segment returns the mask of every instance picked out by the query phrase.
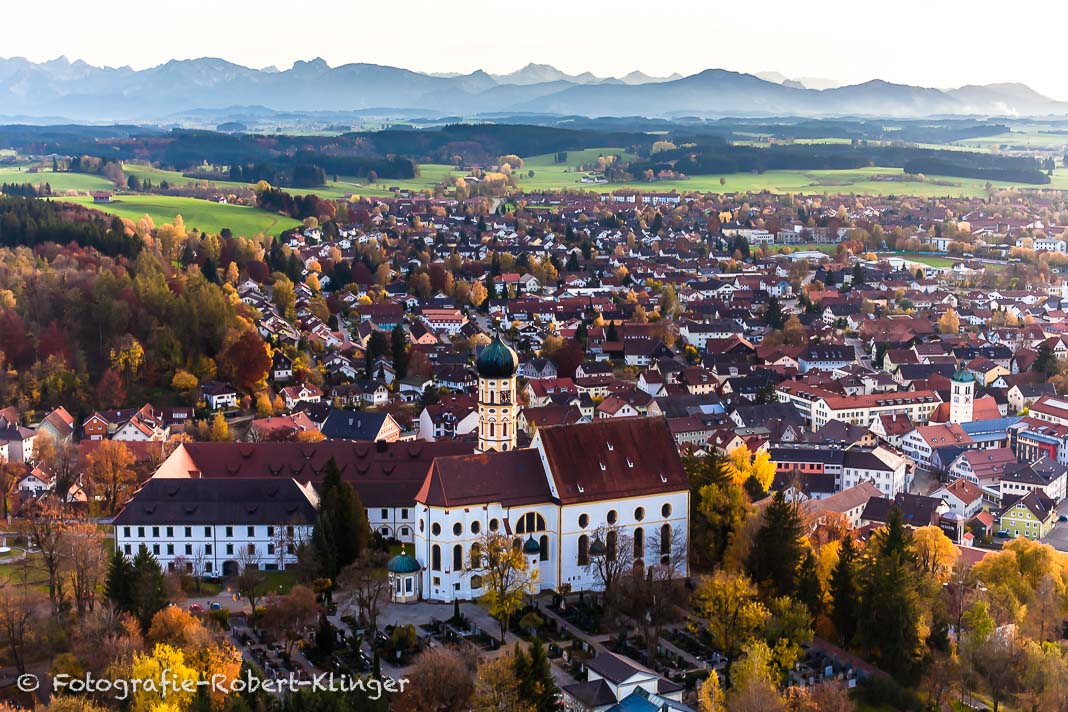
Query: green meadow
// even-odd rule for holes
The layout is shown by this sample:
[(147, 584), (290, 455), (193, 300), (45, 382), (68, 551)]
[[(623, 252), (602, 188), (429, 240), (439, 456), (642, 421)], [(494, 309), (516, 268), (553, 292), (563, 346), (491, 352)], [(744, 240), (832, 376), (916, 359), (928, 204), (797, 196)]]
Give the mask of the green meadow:
[(150, 195), (116, 195), (109, 204), (95, 205), (91, 197), (76, 197), (63, 200), (87, 206), (137, 222), (145, 214), (150, 216), (156, 225), (172, 222), (179, 213), (188, 229), (196, 228), (204, 232), (217, 233), (228, 227), (235, 235), (254, 236), (259, 234), (276, 235), (287, 229), (299, 225), (299, 221), (252, 207), (222, 204), (194, 198)]
[(109, 191), (114, 189), (114, 185), (107, 179), (102, 176), (89, 174), (61, 172), (55, 173), (48, 170), (38, 173), (29, 173), (27, 164), (18, 166), (0, 166), (0, 183), (29, 183), (34, 185), (49, 184), (54, 192), (79, 191)]
[[(578, 189), (599, 192), (627, 189), (649, 192), (692, 192), (723, 193), (768, 191), (774, 193), (798, 192), (831, 194), (840, 193), (854, 193), (864, 195), (912, 195), (924, 197), (980, 197), (986, 195), (986, 180), (928, 175), (926, 181), (916, 181), (900, 168), (884, 167), (871, 167), (852, 170), (777, 170), (760, 173), (744, 173), (720, 175), (694, 175), (685, 180), (591, 184), (580, 182), (584, 173), (576, 171), (574, 167), (583, 162), (595, 161), (598, 155), (621, 153), (621, 149), (603, 148), (568, 153), (567, 164), (555, 164), (553, 153), (524, 159), (525, 164), (518, 181), (520, 187), (527, 190)], [(1040, 186), (1008, 182), (995, 182), (995, 188), (1044, 189), (1068, 190), (1068, 169), (1060, 168), (1055, 171), (1052, 184)], [(535, 170), (534, 178), (527, 178), (527, 170)]]

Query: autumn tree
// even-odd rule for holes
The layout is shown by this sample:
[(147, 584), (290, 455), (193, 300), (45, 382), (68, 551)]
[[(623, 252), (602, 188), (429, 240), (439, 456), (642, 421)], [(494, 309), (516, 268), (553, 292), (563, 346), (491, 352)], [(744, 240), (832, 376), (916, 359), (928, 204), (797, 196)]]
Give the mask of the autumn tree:
[(698, 688), (697, 693), (698, 712), (726, 712), (725, 699), (725, 695), (720, 684), (719, 675), (715, 670), (711, 670), (707, 678), (702, 682)]
[(82, 520), (67, 523), (63, 531), (63, 541), (68, 553), (66, 569), (78, 616), (81, 617), (94, 608), (97, 591), (108, 567), (103, 534), (94, 522)]
[(759, 600), (756, 587), (745, 574), (718, 570), (711, 575), (702, 578), (692, 599), (693, 610), (704, 620), (715, 645), (729, 655), (735, 655), (745, 641), (751, 639), (764, 624), (769, 616), (768, 610)]
[(228, 442), (232, 439), (227, 421), (221, 412), (216, 412), (211, 421), (209, 431), (209, 440), (212, 442)]
[(534, 706), (520, 698), (520, 680), (516, 675), (515, 654), (506, 653), (480, 665), (476, 674), (471, 702), (471, 708), (476, 712), (507, 712), (513, 710), (517, 712), (535, 712)]
[(0, 586), (0, 646), (6, 649), (10, 660), (19, 674), (26, 673), (26, 644), (33, 634), (38, 623), (47, 617), (47, 604), (42, 595), (26, 584), (21, 584), (9, 581)]
[(62, 501), (66, 501), (72, 486), (76, 484), (80, 467), (79, 462), (79, 451), (77, 445), (70, 440), (58, 440), (48, 433), (41, 433), (35, 440), (34, 453), (39, 467), (53, 478), (53, 493)]
[(741, 657), (734, 661), (730, 667), (731, 685), (728, 708), (732, 712), (777, 712), (784, 709), (784, 701), (778, 690), (779, 682), (772, 664), (772, 651), (763, 640), (755, 639), (743, 646)]
[(739, 445), (728, 453), (728, 458), (724, 465), (725, 470), (736, 484), (745, 487), (753, 487), (761, 492), (767, 492), (773, 482), (776, 470), (775, 464), (770, 461), (770, 453), (764, 450), (754, 454), (744, 445)]
[(140, 341), (130, 334), (125, 334), (120, 338), (115, 346), (110, 351), (109, 357), (113, 368), (124, 377), (127, 384), (137, 376), (144, 364), (145, 356), (145, 351)]
[(220, 354), (218, 367), (220, 375), (245, 391), (252, 392), (266, 377), (272, 364), (263, 341), (257, 332), (251, 329), (247, 329)]
[(957, 335), (960, 331), (960, 319), (956, 312), (952, 309), (948, 309), (939, 319), (937, 323), (940, 334)]
[(911, 543), (916, 556), (916, 562), (921, 572), (941, 582), (947, 580), (952, 572), (953, 566), (959, 555), (958, 549), (939, 527), (933, 526), (918, 527), (912, 532)]
[(126, 405), (127, 396), (124, 381), (115, 368), (105, 370), (97, 384), (95, 394), (97, 403), (100, 407), (109, 409), (120, 408)]
[(474, 677), (458, 653), (446, 647), (434, 647), (420, 654), (410, 672), (411, 677), (420, 683), (408, 686), (393, 702), (393, 709), (397, 712), (424, 712), (432, 709), (438, 712), (464, 712), (469, 709), (475, 686)]
[(524, 596), (532, 592), (531, 587), (537, 580), (538, 571), (531, 569), (521, 546), (513, 546), (512, 539), (498, 532), (487, 532), (480, 538), (477, 562), (473, 561), (482, 576), (485, 593), (479, 600), (493, 618), (498, 619), (500, 626), (501, 642), (504, 643), (508, 622), (512, 614), (522, 607)]
[(64, 537), (68, 512), (52, 499), (48, 498), (33, 503), (26, 509), (26, 513), (22, 521), (22, 530), (27, 539), (39, 553), (40, 564), (47, 574), (49, 599), (54, 613), (58, 613), (65, 597), (63, 572), (68, 558), (68, 551)]
[(183, 395), (186, 398), (190, 398), (194, 393), (199, 385), (199, 381), (195, 375), (183, 369), (177, 369), (174, 374), (171, 381), (171, 388)]
[(304, 629), (315, 621), (319, 612), (319, 606), (314, 592), (306, 586), (299, 584), (294, 586), (288, 594), (271, 596), (267, 600), (263, 617), (267, 627), (284, 640), (284, 649), (287, 656), (291, 655), (294, 646), (301, 639)]
[(124, 442), (112, 440), (104, 440), (97, 443), (86, 457), (85, 468), (86, 483), (89, 494), (99, 505), (102, 512), (106, 515), (114, 515), (119, 505), (126, 500), (137, 484), (137, 476), (134, 468), (135, 458)]

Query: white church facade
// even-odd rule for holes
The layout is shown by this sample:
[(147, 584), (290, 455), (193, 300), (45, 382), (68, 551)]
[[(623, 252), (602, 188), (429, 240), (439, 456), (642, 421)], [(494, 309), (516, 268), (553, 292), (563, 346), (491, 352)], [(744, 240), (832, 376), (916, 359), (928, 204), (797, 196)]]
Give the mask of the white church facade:
[[(689, 484), (677, 447), (665, 421), (654, 418), (615, 419), (538, 429), (530, 449), (514, 450), (514, 415), (507, 422), (513, 424), (511, 442), (501, 442), (500, 431), (481, 427), (478, 454), (436, 458), (416, 498), (418, 520), (412, 554), (422, 566), (422, 597), (432, 600), (474, 599), (484, 594), (478, 548), (487, 531), (512, 537), (538, 571), (536, 589), (559, 591), (597, 590), (601, 585), (591, 558), (599, 555), (622, 558), (645, 567), (678, 562), (674, 552), (685, 551), (688, 534)], [(493, 393), (514, 393), (517, 358), (498, 338), (481, 353), (478, 363), (480, 381), (493, 380)], [(512, 354), (510, 373), (501, 368), (502, 353), (500, 346)], [(482, 402), (483, 386), (480, 382), (480, 409), (499, 406), (499, 401)], [(685, 556), (679, 574), (685, 575)]]

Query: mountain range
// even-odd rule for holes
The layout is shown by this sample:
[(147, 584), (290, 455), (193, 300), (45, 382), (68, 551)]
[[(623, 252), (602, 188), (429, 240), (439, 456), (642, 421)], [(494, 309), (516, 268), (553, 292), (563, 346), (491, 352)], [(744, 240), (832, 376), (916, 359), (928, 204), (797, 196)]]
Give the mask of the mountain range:
[(827, 79), (792, 79), (776, 72), (761, 72), (762, 77), (713, 68), (690, 76), (652, 77), (636, 71), (621, 77), (598, 77), (589, 72), (572, 76), (549, 65), (531, 64), (513, 73), (493, 75), (480, 70), (467, 74), (428, 74), (395, 67), (362, 63), (331, 67), (324, 60), (298, 61), (288, 70), (250, 68), (217, 58), (175, 60), (144, 70), (99, 67), (62, 57), (38, 64), (22, 58), (0, 59), (0, 111), (7, 117), (62, 117), (76, 122), (166, 121), (168, 117), (194, 110), (220, 110), (236, 106), (260, 106), (283, 112), (348, 112), (378, 110), (381, 114), (422, 112), (426, 116), (463, 116), (508, 112), (592, 116), (647, 116), (652, 117), (871, 116), (902, 118), (941, 116), (1068, 116), (1068, 102), (1057, 102), (1021, 84), (970, 85), (954, 89), (923, 88), (878, 80), (842, 87)]

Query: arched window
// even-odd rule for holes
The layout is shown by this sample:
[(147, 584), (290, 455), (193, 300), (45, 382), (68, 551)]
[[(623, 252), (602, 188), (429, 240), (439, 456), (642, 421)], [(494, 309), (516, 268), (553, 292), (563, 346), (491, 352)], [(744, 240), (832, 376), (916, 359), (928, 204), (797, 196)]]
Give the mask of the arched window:
[(471, 545), (470, 556), (471, 567), (476, 569), (481, 568), (481, 549), (479, 543), (476, 542)]
[(670, 555), (672, 540), (671, 542), (672, 532), (671, 525), (665, 524), (661, 527), (660, 534), (660, 553), (662, 558)]
[(470, 585), (472, 589), (479, 589), (483, 586), (483, 581), (482, 577), (478, 575), (473, 575), (470, 580)]
[(549, 541), (547, 535), (542, 535), (539, 540), (539, 553), (540, 561), (548, 561), (549, 557)]
[(578, 543), (578, 565), (585, 566), (589, 564), (589, 537), (585, 534), (580, 537)]
[(639, 527), (635, 529), (633, 538), (634, 548), (634, 557), (636, 560), (640, 560), (644, 559), (645, 547), (644, 536), (644, 532), (643, 528)]
[(520, 534), (537, 532), (546, 530), (546, 523), (544, 517), (540, 514), (534, 512), (530, 512), (522, 516), (517, 523), (516, 533)]
[(618, 533), (614, 530), (607, 531), (606, 540), (606, 557), (608, 561), (614, 561), (617, 553)]
[(453, 558), (452, 567), (455, 572), (463, 569), (463, 550), (462, 546), (457, 544), (453, 548)]
[(441, 553), (440, 546), (435, 544), (432, 548), (431, 565), (432, 570), (437, 571), (441, 571)]

